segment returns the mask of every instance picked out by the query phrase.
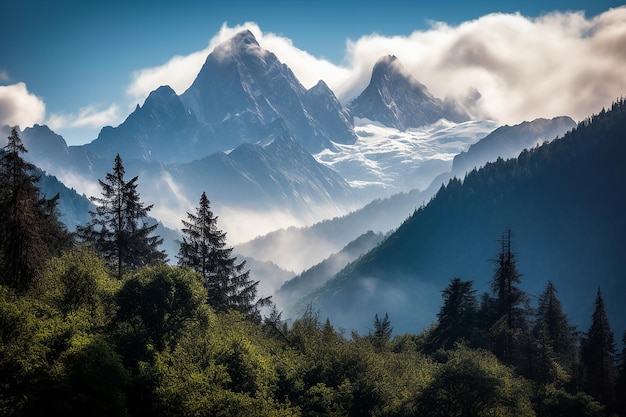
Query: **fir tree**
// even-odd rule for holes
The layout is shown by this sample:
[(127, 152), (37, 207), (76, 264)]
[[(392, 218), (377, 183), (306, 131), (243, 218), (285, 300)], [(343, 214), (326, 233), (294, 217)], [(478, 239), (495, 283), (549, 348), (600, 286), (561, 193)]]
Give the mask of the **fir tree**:
[(125, 171), (121, 157), (117, 153), (112, 173), (107, 173), (104, 181), (98, 180), (102, 190), (101, 197), (91, 197), (96, 205), (96, 211), (89, 211), (92, 218), (90, 223), (85, 226), (78, 226), (77, 231), (80, 238), (87, 242), (93, 243), (100, 254), (106, 261), (116, 269), (117, 277), (121, 278), (125, 272), (136, 269), (155, 262), (163, 262), (166, 258), (165, 253), (157, 249), (163, 240), (158, 236), (150, 236), (158, 224), (147, 225), (147, 214), (153, 206), (145, 206), (140, 200), (140, 196), (137, 190), (137, 176), (128, 181), (124, 179)]
[(210, 202), (203, 191), (195, 214), (187, 213), (188, 221), (182, 220), (183, 226), (183, 239), (180, 243), (178, 257), (178, 265), (187, 266), (202, 274), (205, 286), (208, 292), (208, 303), (218, 311), (224, 311), (232, 308), (260, 318), (259, 313), (259, 308), (270, 303), (269, 298), (263, 298), (256, 300), (258, 281), (252, 281), (249, 276), (250, 271), (245, 269), (245, 261), (237, 262), (236, 256), (232, 256), (233, 248), (226, 246), (226, 233), (217, 228), (217, 218), (210, 209)]
[(55, 255), (72, 244), (72, 239), (66, 228), (58, 219), (56, 208), (58, 195), (50, 199), (42, 198), (37, 183), (40, 177), (35, 174), (35, 166), (23, 159), (21, 155), (27, 152), (14, 126), (6, 146), (2, 150), (0, 156), (0, 266), (3, 272), (1, 282), (21, 291), (28, 289), (44, 260), (50, 255)]
[(613, 332), (611, 330), (600, 289), (598, 289), (595, 304), (595, 308), (593, 313), (591, 326), (582, 341), (581, 348), (581, 361), (583, 369), (583, 374), (585, 391), (607, 406), (611, 407), (615, 398), (613, 390), (616, 376), (616, 351)]

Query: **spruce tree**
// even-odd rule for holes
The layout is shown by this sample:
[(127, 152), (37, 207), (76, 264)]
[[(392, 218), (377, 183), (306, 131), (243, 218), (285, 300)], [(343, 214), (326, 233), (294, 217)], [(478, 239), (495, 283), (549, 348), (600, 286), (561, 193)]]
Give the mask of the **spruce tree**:
[(40, 177), (35, 174), (36, 167), (23, 159), (21, 155), (27, 152), (14, 126), (11, 131), (7, 144), (0, 153), (0, 267), (2, 271), (1, 282), (20, 291), (28, 290), (38, 270), (49, 255), (55, 255), (72, 245), (72, 239), (66, 228), (58, 219), (56, 208), (58, 195), (49, 200), (41, 196), (37, 183)]
[(140, 196), (137, 190), (138, 175), (126, 182), (125, 177), (125, 170), (121, 157), (117, 153), (112, 173), (107, 173), (104, 181), (98, 180), (102, 190), (101, 197), (90, 198), (96, 205), (96, 210), (89, 213), (93, 219), (85, 226), (78, 226), (77, 231), (80, 238), (86, 242), (93, 243), (96, 249), (105, 260), (116, 269), (117, 277), (121, 278), (124, 273), (156, 262), (162, 262), (166, 260), (166, 254), (158, 249), (163, 240), (158, 235), (150, 236), (158, 224), (148, 225), (146, 216), (153, 206), (145, 206), (140, 200)]
[(195, 214), (187, 213), (188, 221), (182, 220), (184, 228), (182, 229), (183, 239), (180, 243), (179, 252), (177, 257), (179, 266), (188, 266), (201, 274), (208, 292), (208, 303), (218, 311), (233, 309), (259, 317), (259, 308), (270, 303), (268, 298), (256, 299), (258, 283), (250, 279), (250, 271), (245, 269), (245, 261), (237, 262), (237, 257), (232, 255), (233, 248), (226, 245), (226, 233), (217, 228), (217, 218), (213, 213), (210, 207), (210, 202), (203, 191)]
[(585, 391), (594, 397), (600, 402), (610, 408), (613, 404), (615, 398), (614, 393), (614, 384), (616, 381), (616, 350), (613, 333), (606, 313), (603, 300), (600, 289), (598, 289), (595, 304), (595, 308), (592, 317), (592, 323), (581, 344), (581, 362), (583, 370), (583, 375)]

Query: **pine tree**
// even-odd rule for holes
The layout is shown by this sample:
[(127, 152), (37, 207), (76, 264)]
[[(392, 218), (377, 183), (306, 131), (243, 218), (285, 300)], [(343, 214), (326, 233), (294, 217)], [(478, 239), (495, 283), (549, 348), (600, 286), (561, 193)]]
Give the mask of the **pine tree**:
[(442, 292), (444, 302), (437, 316), (438, 322), (431, 335), (432, 342), (432, 349), (435, 350), (440, 348), (449, 349), (453, 347), (455, 342), (462, 340), (470, 341), (473, 337), (476, 331), (478, 306), (472, 281), (463, 281), (459, 278), (454, 277), (449, 284)]
[(137, 190), (137, 176), (128, 181), (124, 179), (125, 171), (121, 157), (117, 153), (112, 173), (107, 173), (104, 181), (98, 180), (102, 190), (102, 197), (91, 197), (96, 205), (96, 210), (89, 213), (93, 219), (85, 226), (79, 226), (76, 231), (81, 239), (94, 244), (97, 250), (104, 259), (116, 269), (117, 277), (121, 278), (124, 273), (147, 265), (152, 263), (165, 261), (166, 257), (165, 253), (157, 249), (163, 240), (158, 236), (151, 236), (157, 225), (147, 225), (147, 214), (153, 206), (145, 206), (140, 200), (140, 196)]
[(585, 391), (594, 397), (600, 402), (610, 408), (613, 404), (615, 398), (613, 389), (616, 378), (616, 351), (613, 332), (611, 330), (600, 289), (598, 289), (595, 304), (595, 308), (593, 313), (591, 326), (582, 341), (581, 348), (581, 361), (583, 369), (583, 374)]
[(269, 298), (263, 298), (256, 300), (258, 281), (252, 281), (249, 276), (250, 271), (245, 269), (245, 261), (237, 263), (237, 258), (232, 255), (233, 248), (226, 246), (226, 233), (217, 228), (217, 218), (210, 209), (210, 202), (203, 191), (195, 214), (187, 213), (188, 221), (182, 220), (184, 228), (182, 229), (183, 237), (177, 258), (179, 266), (187, 266), (202, 274), (205, 286), (208, 292), (208, 303), (218, 311), (224, 311), (230, 309), (234, 309), (259, 317), (259, 308), (270, 304)]
[(21, 291), (28, 289), (44, 260), (50, 255), (55, 255), (72, 244), (72, 239), (66, 228), (58, 219), (56, 208), (58, 195), (49, 200), (40, 196), (40, 190), (36, 184), (40, 178), (34, 173), (36, 167), (23, 159), (21, 155), (27, 152), (14, 126), (8, 139), (8, 144), (1, 149), (0, 160), (0, 264), (2, 271), (1, 282)]

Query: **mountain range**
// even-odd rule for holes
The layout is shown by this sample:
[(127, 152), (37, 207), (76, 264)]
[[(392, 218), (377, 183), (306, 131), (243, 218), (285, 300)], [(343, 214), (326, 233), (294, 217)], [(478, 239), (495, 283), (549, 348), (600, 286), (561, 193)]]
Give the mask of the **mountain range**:
[[(610, 291), (623, 291), (616, 249), (621, 247), (605, 223), (613, 221), (617, 230), (624, 225), (616, 208), (624, 202), (610, 193), (598, 193), (608, 185), (619, 190), (615, 179), (624, 173), (613, 167), (620, 152), (619, 142), (585, 148), (604, 129), (613, 129), (621, 107), (578, 126), (568, 116), (528, 121), (512, 126), (500, 126), (493, 120), (474, 120), (459, 102), (435, 97), (403, 68), (397, 57), (385, 56), (376, 62), (368, 87), (344, 106), (322, 80), (307, 90), (278, 57), (260, 46), (250, 31), (244, 31), (213, 49), (192, 85), (179, 96), (167, 85), (154, 90), (118, 127), (104, 126), (96, 139), (82, 146), (68, 146), (63, 138), (45, 126), (36, 125), (19, 132), (29, 151), (27, 158), (42, 169), (42, 191), (61, 194), (62, 220), (71, 228), (86, 221), (90, 203), (86, 195), (98, 193), (97, 180), (110, 171), (116, 153), (120, 154), (129, 177), (139, 175), (138, 187), (144, 202), (155, 205), (152, 213), (168, 243), (170, 259), (174, 259), (179, 221), (192, 210), (201, 193), (206, 191), (222, 226), (236, 244), (236, 252), (249, 261), (252, 277), (266, 282), (288, 317), (297, 314), (290, 306), (311, 303), (342, 328), (364, 330), (375, 313), (389, 313), (397, 332), (418, 331), (431, 322), (440, 303), (439, 293), (453, 275), (474, 280), (478, 289), (484, 289), (489, 280), (496, 241), (504, 229), (511, 227), (527, 289), (536, 295), (547, 278), (559, 285), (569, 313), (575, 300), (592, 285), (606, 285)], [(606, 264), (597, 269), (603, 278), (596, 279), (591, 266), (598, 259)], [(590, 305), (571, 314), (581, 324)], [(586, 248), (582, 236), (592, 237), (594, 244)], [(575, 277), (575, 285), (565, 285), (566, 276)]]

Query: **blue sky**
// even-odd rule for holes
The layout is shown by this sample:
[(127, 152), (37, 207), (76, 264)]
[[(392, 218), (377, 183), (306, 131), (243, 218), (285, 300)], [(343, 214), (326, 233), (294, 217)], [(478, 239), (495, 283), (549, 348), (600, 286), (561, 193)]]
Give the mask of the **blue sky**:
[[(584, 28), (599, 26), (593, 19), (621, 3), (610, 1), (530, 1), (517, 3), (508, 1), (383, 1), (379, 2), (345, 1), (179, 1), (63, 1), (3, 0), (0, 4), (0, 40), (0, 122), (14, 124), (48, 123), (64, 136), (70, 145), (91, 141), (104, 124), (120, 124), (136, 104), (142, 104), (147, 92), (132, 88), (142, 70), (168, 65), (174, 56), (187, 57), (200, 51), (209, 52), (210, 46), (244, 23), (253, 22), (262, 46), (269, 50), (279, 40), (286, 46), (279, 58), (290, 65), (299, 59), (290, 53), (299, 51), (320, 64), (319, 78), (336, 79), (335, 84), (328, 82), (338, 96), (343, 95), (334, 89), (351, 82), (356, 92), (363, 84), (363, 75), (359, 81), (345, 74), (367, 73), (367, 68), (358, 70), (357, 64), (372, 65), (367, 59), (357, 59), (358, 53), (348, 51), (349, 45), (356, 47), (369, 41), (374, 45), (372, 35), (377, 34), (376, 42), (391, 45), (395, 41), (404, 42), (417, 32), (423, 35), (411, 38), (411, 42), (430, 42), (432, 38), (457, 29), (459, 39), (464, 35), (459, 27), (467, 22), (483, 19), (485, 28), (494, 21), (483, 18), (490, 13), (518, 13), (532, 25), (545, 27), (543, 17), (555, 12), (582, 11), (578, 19), (571, 18), (555, 37), (567, 35), (574, 26), (579, 34), (577, 39), (565, 39), (564, 44), (584, 42)], [(419, 71), (420, 63), (407, 61), (421, 81), (440, 95), (449, 94), (433, 74)], [(504, 121), (525, 116), (522, 110), (511, 109), (508, 114), (496, 115)], [(488, 98), (493, 85), (483, 84), (476, 78), (475, 87)], [(617, 81), (606, 88), (606, 94), (626, 86)], [(624, 90), (614, 91), (613, 98), (626, 94)], [(444, 22), (447, 28), (436, 28), (434, 22)], [(384, 52), (380, 47), (372, 47), (372, 54)], [(479, 29), (466, 29), (476, 38)], [(557, 18), (547, 23), (563, 26)], [(306, 78), (302, 71), (293, 70), (297, 76)], [(613, 65), (623, 65), (621, 55)], [(623, 13), (606, 21), (622, 19)], [(524, 109), (530, 109), (532, 103), (525, 103)], [(389, 46), (389, 51), (396, 53), (395, 47)], [(494, 97), (492, 108), (498, 108)], [(588, 74), (588, 70), (581, 69), (581, 74)], [(287, 51), (290, 42), (293, 51)], [(267, 46), (262, 40), (267, 36)]]

